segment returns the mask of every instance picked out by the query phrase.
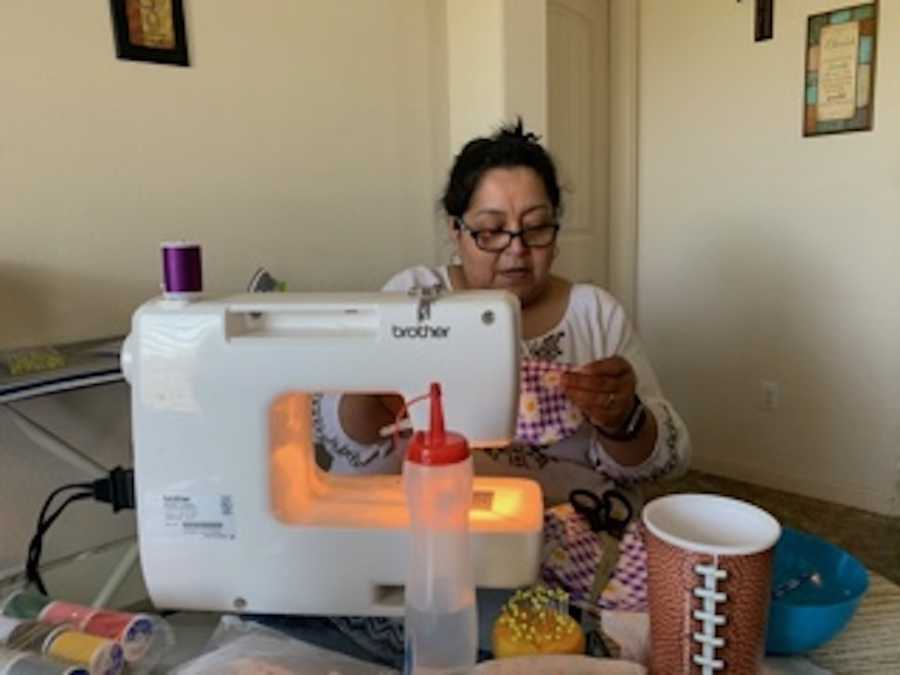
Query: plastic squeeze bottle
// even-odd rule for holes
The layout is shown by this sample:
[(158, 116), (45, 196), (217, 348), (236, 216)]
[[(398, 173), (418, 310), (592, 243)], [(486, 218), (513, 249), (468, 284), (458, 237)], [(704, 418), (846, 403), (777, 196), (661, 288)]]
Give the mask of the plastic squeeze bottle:
[(434, 382), (430, 389), (430, 430), (416, 432), (410, 442), (403, 468), (403, 480), (410, 520), (410, 548), (405, 593), (405, 675), (454, 675), (468, 673), (474, 668), (477, 652), (477, 620), (473, 571), (469, 539), (469, 511), (471, 506), (473, 467), (468, 444), (462, 435), (445, 431), (440, 386)]

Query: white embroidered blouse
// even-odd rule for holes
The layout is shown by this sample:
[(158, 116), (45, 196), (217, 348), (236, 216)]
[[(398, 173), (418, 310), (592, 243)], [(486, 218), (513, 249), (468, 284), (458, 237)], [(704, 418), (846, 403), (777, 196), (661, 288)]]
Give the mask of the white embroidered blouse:
[[(547, 503), (560, 503), (566, 499), (570, 490), (580, 488), (602, 491), (612, 482), (625, 487), (683, 473), (689, 464), (690, 440), (684, 422), (664, 396), (638, 338), (619, 303), (606, 291), (590, 284), (572, 284), (567, 310), (558, 325), (543, 335), (523, 342), (522, 358), (540, 359), (578, 366), (613, 355), (623, 356), (632, 365), (637, 377), (637, 392), (648, 411), (654, 415), (658, 429), (657, 442), (650, 456), (640, 466), (622, 466), (603, 449), (603, 440), (587, 422), (573, 435), (549, 446), (538, 446), (516, 441), (509, 447), (473, 453), (476, 474), (526, 476), (541, 483)], [(325, 395), (315, 399), (313, 410), (316, 436), (331, 460), (330, 471), (340, 473), (399, 473), (404, 453), (394, 448), (391, 438), (373, 445), (363, 445), (348, 437), (338, 421), (339, 395)], [(440, 287), (453, 291), (447, 267), (416, 266), (394, 275), (384, 287), (385, 291), (408, 291), (414, 288)]]

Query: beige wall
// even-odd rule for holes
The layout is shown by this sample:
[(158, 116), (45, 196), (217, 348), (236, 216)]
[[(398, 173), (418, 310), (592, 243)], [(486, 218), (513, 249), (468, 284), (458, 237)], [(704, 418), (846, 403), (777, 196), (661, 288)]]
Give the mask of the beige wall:
[[(900, 94), (896, 64), (900, 63), (900, 2), (881, 2), (874, 131), (806, 139), (800, 135), (806, 15), (836, 8), (826, 0), (776, 1), (775, 40), (755, 45), (752, 39), (753, 2), (641, 0), (640, 195), (638, 306), (641, 330), (664, 381), (686, 417), (696, 443), (696, 466), (882, 511), (900, 513), (897, 466), (900, 459), (900, 239)], [(760, 409), (760, 380), (778, 381), (782, 389), (781, 405), (771, 413)]]
[[(401, 267), (433, 259), (435, 247), (435, 202), (448, 160), (446, 13), (441, 0), (366, 0), (331, 2), (284, 0), (193, 0), (186, 4), (192, 67), (185, 69), (115, 59), (108, 2), (4, 0), (0, 5), (0, 87), (2, 102), (0, 133), (0, 347), (89, 337), (126, 331), (134, 307), (158, 291), (160, 240), (184, 237), (203, 242), (207, 289), (216, 294), (242, 288), (258, 265), (266, 265), (293, 289), (373, 289)], [(42, 500), (54, 487), (86, 477), (36, 447), (0, 412), (0, 573), (21, 563)], [(115, 385), (21, 404), (35, 419), (106, 465), (130, 464), (127, 386)], [(46, 541), (45, 558), (51, 560), (133, 533), (133, 514), (112, 515), (105, 506), (81, 503), (62, 519)]]
[[(376, 288), (394, 271), (414, 263), (446, 258), (446, 233), (434, 208), (452, 156), (471, 135), (487, 133), (509, 115), (523, 113), (531, 130), (546, 132), (544, 29), (545, 0), (194, 0), (186, 4), (192, 67), (185, 69), (114, 59), (108, 2), (4, 0), (0, 5), (0, 25), (10, 27), (0, 45), (3, 122), (0, 126), (0, 281), (0, 348), (125, 332), (134, 307), (159, 289), (159, 241), (185, 237), (203, 242), (206, 288), (214, 295), (242, 288), (258, 265), (265, 265), (294, 290)], [(41, 501), (54, 487), (86, 477), (35, 447), (0, 413), (0, 573), (20, 566)], [(22, 410), (106, 466), (131, 465), (127, 386), (113, 385), (19, 404)], [(107, 507), (81, 503), (60, 520), (46, 543), (45, 558), (50, 561), (133, 533), (133, 514), (111, 515)], [(69, 597), (88, 599), (91, 585), (80, 582), (68, 590)], [(94, 576), (101, 579), (113, 561), (109, 554), (95, 565)], [(80, 566), (68, 578), (84, 578)]]
[(547, 118), (546, 0), (446, 0), (450, 145), (450, 150), (454, 155), (465, 142), (475, 136), (490, 133), (502, 121), (522, 116), (528, 129), (546, 138)]
[(115, 59), (108, 2), (6, 0), (0, 6), (0, 23), (5, 27), (0, 64), (3, 110), (0, 128), (0, 223), (4, 239), (0, 251), (0, 346), (88, 337), (125, 331), (133, 307), (158, 290), (160, 240), (186, 237), (203, 242), (206, 285), (215, 294), (242, 288), (258, 265), (265, 265), (295, 289), (370, 289), (410, 262), (431, 259), (434, 242), (434, 201), (437, 189), (432, 146), (440, 119), (432, 109), (433, 61), (431, 13), (441, 5), (413, 0), (363, 0), (352, 2), (197, 0), (187, 3), (191, 69)]

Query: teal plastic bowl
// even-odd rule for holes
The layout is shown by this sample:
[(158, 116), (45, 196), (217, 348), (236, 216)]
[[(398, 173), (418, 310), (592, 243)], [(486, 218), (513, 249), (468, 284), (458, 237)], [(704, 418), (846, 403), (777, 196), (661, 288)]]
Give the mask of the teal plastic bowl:
[[(778, 589), (791, 580), (806, 579), (794, 589), (771, 599), (766, 646), (768, 654), (788, 655), (808, 652), (823, 645), (838, 635), (851, 620), (869, 584), (868, 573), (860, 562), (844, 550), (816, 536), (785, 527), (775, 550), (773, 589)], [(818, 574), (816, 578), (808, 579), (811, 572)]]

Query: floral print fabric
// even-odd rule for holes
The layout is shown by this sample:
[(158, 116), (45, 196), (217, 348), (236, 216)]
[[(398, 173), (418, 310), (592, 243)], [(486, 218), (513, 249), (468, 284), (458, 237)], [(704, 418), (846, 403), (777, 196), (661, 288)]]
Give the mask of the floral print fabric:
[(521, 364), (520, 381), (520, 400), (516, 434), (518, 439), (530, 444), (544, 446), (553, 444), (575, 433), (584, 421), (584, 417), (580, 410), (568, 399), (563, 388), (563, 373), (574, 370), (571, 366), (542, 360), (524, 359)]

